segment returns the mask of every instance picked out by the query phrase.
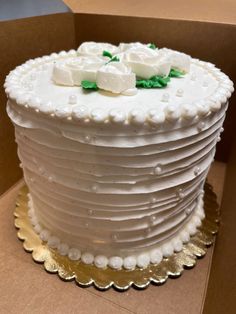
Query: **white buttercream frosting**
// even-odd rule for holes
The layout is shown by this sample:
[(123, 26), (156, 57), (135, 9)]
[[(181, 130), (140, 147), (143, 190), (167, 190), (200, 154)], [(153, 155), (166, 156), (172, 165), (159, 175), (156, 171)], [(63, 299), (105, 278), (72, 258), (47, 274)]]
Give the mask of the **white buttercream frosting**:
[[(159, 263), (162, 258), (182, 249), (183, 243), (189, 242), (189, 237), (195, 233), (203, 218), (202, 188), (215, 153), (215, 146), (221, 132), (227, 106), (227, 101), (233, 91), (233, 85), (229, 78), (212, 64), (190, 58), (189, 72), (180, 78), (173, 78), (171, 82), (165, 89), (140, 89), (134, 96), (129, 97), (124, 94), (114, 94), (101, 90), (94, 92), (87, 92), (73, 82), (73, 86), (56, 85), (51, 78), (56, 64), (74, 64), (79, 54), (75, 51), (70, 51), (30, 60), (10, 73), (6, 79), (5, 88), (9, 99), (7, 107), (8, 114), (15, 126), (18, 154), (22, 164), (25, 179), (30, 191), (29, 215), (35, 230), (43, 241), (71, 259), (102, 268), (107, 267), (132, 269), (137, 266), (145, 267), (150, 263)], [(101, 55), (102, 47), (99, 53), (93, 53), (92, 58), (101, 58), (103, 63), (102, 67), (112, 68), (111, 74), (120, 74), (119, 62), (108, 62)], [(125, 54), (129, 49), (140, 49), (136, 47), (122, 48)], [(108, 82), (108, 88), (113, 88), (113, 83)], [(132, 91), (133, 87), (128, 87), (126, 91)], [(207, 81), (207, 86), (203, 86), (203, 81)]]

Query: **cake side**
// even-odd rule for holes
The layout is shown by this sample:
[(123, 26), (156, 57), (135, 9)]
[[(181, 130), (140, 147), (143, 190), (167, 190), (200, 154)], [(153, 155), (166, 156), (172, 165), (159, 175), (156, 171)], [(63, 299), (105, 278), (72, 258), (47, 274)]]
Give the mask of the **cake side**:
[(51, 81), (55, 59), (75, 58), (76, 52), (72, 51), (32, 61), (12, 72), (7, 80), (6, 91), (9, 95), (8, 113), (15, 125), (19, 156), (23, 167), (25, 179), (30, 191), (30, 214), (37, 233), (53, 247), (57, 247), (62, 254), (68, 254), (73, 259), (81, 259), (86, 263), (94, 262), (97, 267), (104, 267), (108, 264), (115, 269), (123, 266), (128, 269), (138, 266), (145, 267), (149, 262), (158, 263), (163, 255), (167, 256), (182, 249), (182, 243), (188, 241), (189, 236), (195, 233), (204, 215), (203, 210), (202, 191), (209, 167), (214, 157), (216, 143), (220, 138), (228, 99), (233, 89), (232, 83), (226, 75), (209, 63), (191, 59), (190, 71), (181, 78), (173, 79), (164, 90), (139, 90), (134, 96), (114, 95), (104, 91), (88, 92), (77, 86), (57, 86)]

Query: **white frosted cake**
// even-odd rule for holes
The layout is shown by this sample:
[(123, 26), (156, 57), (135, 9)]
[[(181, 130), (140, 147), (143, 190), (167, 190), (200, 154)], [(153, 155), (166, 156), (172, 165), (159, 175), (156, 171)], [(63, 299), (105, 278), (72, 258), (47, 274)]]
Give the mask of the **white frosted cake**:
[(209, 168), (214, 157), (216, 144), (220, 138), (228, 100), (233, 90), (233, 85), (229, 78), (211, 63), (201, 61), (179, 52), (164, 48), (158, 49), (152, 44), (133, 43), (116, 46), (109, 44), (85, 42), (76, 50), (64, 51), (28, 61), (11, 72), (6, 79), (5, 87), (8, 97), (7, 112), (14, 124), (19, 156), (29, 191), (29, 215), (35, 230), (43, 241), (63, 255), (67, 255), (71, 259), (102, 268), (106, 267), (131, 269), (147, 267), (150, 263), (157, 264), (165, 257), (181, 250), (183, 245), (195, 234), (204, 217), (203, 188)]

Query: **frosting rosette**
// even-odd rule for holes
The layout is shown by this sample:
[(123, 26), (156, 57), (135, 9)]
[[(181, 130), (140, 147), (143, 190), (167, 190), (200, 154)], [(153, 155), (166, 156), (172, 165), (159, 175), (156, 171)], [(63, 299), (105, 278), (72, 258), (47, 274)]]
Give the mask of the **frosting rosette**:
[(117, 46), (107, 43), (86, 42), (85, 42), (84, 43), (80, 45), (77, 51), (77, 54), (83, 56), (101, 56), (103, 55), (103, 51), (108, 51), (112, 54), (116, 54), (119, 53), (119, 50)]
[(92, 81), (96, 81), (96, 77), (98, 69), (107, 61), (101, 57), (92, 57), (80, 57), (72, 60), (68, 62), (56, 63), (53, 68), (52, 79), (57, 84), (69, 86), (73, 86), (75, 85), (80, 86), (82, 81), (85, 80)]
[(127, 67), (124, 63), (118, 62), (111, 62), (109, 63), (104, 65), (98, 70), (97, 75), (97, 86), (101, 89), (108, 91), (110, 91), (113, 93), (122, 93), (128, 90), (134, 90), (135, 88), (136, 83), (136, 79), (135, 75), (128, 66)]
[(161, 76), (168, 76), (169, 72), (170, 72), (171, 66), (170, 62), (158, 54), (158, 50), (149, 48), (143, 45), (142, 47), (136, 46), (129, 49), (124, 52), (121, 58), (122, 62), (129, 66), (138, 78), (148, 79), (156, 75)]
[(158, 50), (159, 55), (165, 60), (170, 63), (171, 67), (171, 68), (179, 70), (185, 72), (189, 72), (190, 68), (190, 63), (191, 59), (190, 56), (184, 53), (176, 51), (167, 48), (163, 48)]

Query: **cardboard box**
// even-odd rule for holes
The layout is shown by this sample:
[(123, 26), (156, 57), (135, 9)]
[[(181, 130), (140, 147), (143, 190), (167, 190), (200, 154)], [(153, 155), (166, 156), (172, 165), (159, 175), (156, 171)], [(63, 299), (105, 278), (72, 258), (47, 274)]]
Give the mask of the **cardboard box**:
[[(6, 96), (1, 86), (0, 95), (0, 174), (0, 228), (1, 232), (0, 243), (1, 268), (0, 275), (0, 307), (3, 313), (39, 313), (43, 312), (50, 313), (111, 313), (191, 313), (233, 313), (235, 309), (234, 295), (236, 295), (234, 262), (235, 256), (233, 249), (235, 241), (234, 226), (236, 196), (233, 190), (235, 185), (236, 171), (235, 161), (236, 155), (236, 146), (233, 129), (236, 113), (233, 103), (236, 97), (236, 92), (232, 97), (225, 125), (225, 130), (222, 141), (217, 148), (217, 159), (222, 162), (216, 162), (210, 174), (210, 179), (219, 198), (223, 195), (222, 206), (222, 224), (216, 244), (211, 268), (213, 248), (209, 249), (205, 258), (199, 261), (194, 269), (185, 272), (181, 278), (170, 280), (161, 287), (150, 286), (147, 290), (141, 292), (132, 289), (122, 294), (112, 290), (102, 293), (97, 291), (92, 287), (88, 289), (81, 289), (70, 283), (64, 283), (55, 276), (48, 275), (41, 266), (35, 264), (29, 255), (24, 252), (21, 244), (16, 238), (12, 214), (16, 195), (21, 182), (11, 188), (10, 187), (21, 178), (22, 174), (18, 166), (13, 128), (5, 112)], [(174, 9), (170, 4), (153, 1), (146, 3), (140, 1), (114, 2), (103, 0), (98, 3), (83, 1), (67, 0), (68, 5), (77, 13), (60, 13), (14, 20), (0, 21), (0, 58), (1, 62), (0, 85), (2, 86), (6, 76), (11, 69), (29, 59), (54, 52), (76, 48), (82, 41), (91, 40), (118, 43), (122, 41), (133, 41), (154, 42), (160, 47), (165, 46), (186, 52), (195, 57), (213, 62), (232, 78), (236, 82), (235, 56), (236, 52), (236, 30), (234, 16), (236, 6), (231, 0), (226, 7), (218, 0), (219, 6), (215, 2), (212, 10), (206, 10), (206, 1), (190, 7), (188, 0), (176, 1), (179, 6)]]

